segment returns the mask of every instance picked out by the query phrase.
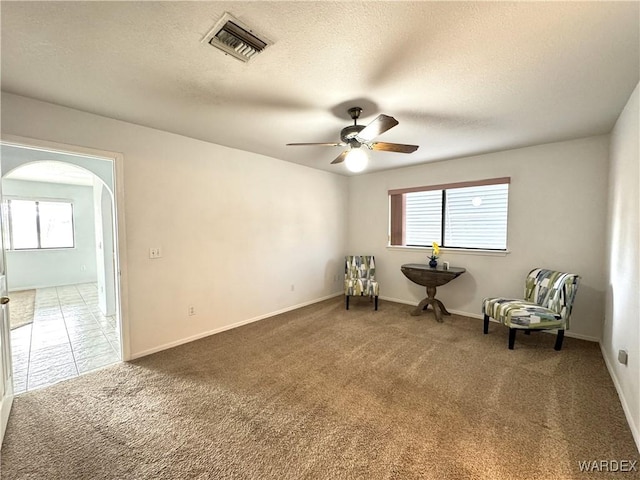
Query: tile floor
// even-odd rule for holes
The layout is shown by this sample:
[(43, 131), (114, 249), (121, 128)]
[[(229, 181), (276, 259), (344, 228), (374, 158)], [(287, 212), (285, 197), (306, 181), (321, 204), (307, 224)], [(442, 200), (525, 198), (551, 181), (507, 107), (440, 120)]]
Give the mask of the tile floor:
[(120, 361), (120, 337), (119, 326), (115, 316), (104, 316), (98, 306), (97, 283), (84, 284), (36, 289), (36, 296), (33, 323), (11, 330), (11, 343), (14, 377), (14, 393), (18, 394), (55, 383), (87, 372)]

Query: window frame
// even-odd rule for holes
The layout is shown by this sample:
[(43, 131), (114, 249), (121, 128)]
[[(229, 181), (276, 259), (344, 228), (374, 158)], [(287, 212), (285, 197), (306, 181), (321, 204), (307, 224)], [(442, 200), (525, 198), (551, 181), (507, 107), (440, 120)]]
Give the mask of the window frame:
[(487, 252), (497, 254), (503, 254), (508, 253), (508, 242), (503, 249), (472, 247), (464, 247), (448, 246), (444, 244), (446, 197), (446, 190), (493, 185), (509, 185), (512, 177), (499, 177), (488, 179), (442, 184), (388, 190), (389, 206), (389, 217), (388, 248), (395, 249), (429, 249), (431, 245), (406, 245), (405, 219), (406, 205), (406, 198), (405, 194), (409, 193), (439, 190), (443, 192), (441, 201), (442, 215), (440, 230), (440, 240), (439, 244), (442, 249), (460, 252)]
[[(12, 196), (6, 196), (7, 221), (7, 233), (6, 238), (8, 246), (7, 250), (12, 252), (35, 251), (68, 250), (76, 248), (75, 213), (74, 201), (67, 199), (41, 198)], [(69, 204), (71, 211), (71, 224), (72, 246), (42, 247), (41, 225), (40, 221), (39, 202), (48, 203), (60, 203)], [(37, 247), (23, 248), (14, 248), (13, 227), (11, 201), (26, 201), (35, 202), (36, 210), (36, 225)]]

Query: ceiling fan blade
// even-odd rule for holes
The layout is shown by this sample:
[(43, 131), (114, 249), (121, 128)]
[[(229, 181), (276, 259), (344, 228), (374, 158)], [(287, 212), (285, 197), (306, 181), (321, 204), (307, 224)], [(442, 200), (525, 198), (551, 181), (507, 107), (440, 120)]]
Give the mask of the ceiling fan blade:
[(345, 150), (335, 159), (330, 163), (333, 164), (337, 164), (342, 163), (345, 159), (349, 150)]
[(411, 153), (417, 150), (420, 146), (393, 143), (381, 142), (374, 142), (370, 144), (372, 150), (382, 151), (386, 151), (400, 153)]
[(347, 146), (347, 144), (343, 143), (289, 143), (285, 145), (288, 146)]
[(395, 118), (382, 114), (381, 114), (365, 127), (362, 131), (358, 133), (357, 137), (365, 141), (369, 141), (397, 125), (399, 122)]

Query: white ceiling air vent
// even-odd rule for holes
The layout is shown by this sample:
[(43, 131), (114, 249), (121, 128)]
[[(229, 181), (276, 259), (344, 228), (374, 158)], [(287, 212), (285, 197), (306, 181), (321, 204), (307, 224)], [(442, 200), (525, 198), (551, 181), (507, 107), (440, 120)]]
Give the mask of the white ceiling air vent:
[(250, 29), (227, 12), (221, 19), (210, 31), (202, 41), (205, 42), (244, 62), (248, 62), (252, 58), (264, 50), (271, 42), (263, 38), (258, 38)]

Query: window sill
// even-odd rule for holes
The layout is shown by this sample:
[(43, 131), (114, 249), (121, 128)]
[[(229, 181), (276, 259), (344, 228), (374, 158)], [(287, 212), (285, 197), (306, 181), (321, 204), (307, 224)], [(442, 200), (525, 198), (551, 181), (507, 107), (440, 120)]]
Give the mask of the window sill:
[[(440, 247), (440, 252), (448, 254), (476, 255), (479, 256), (494, 256), (503, 257), (509, 254), (510, 250), (502, 251), (475, 249), (453, 248), (448, 248)], [(407, 246), (387, 245), (387, 250), (410, 251), (431, 252), (433, 248), (429, 247)]]

